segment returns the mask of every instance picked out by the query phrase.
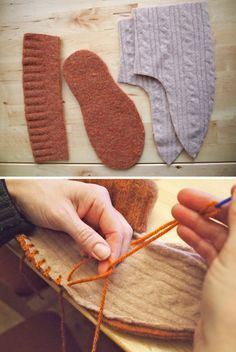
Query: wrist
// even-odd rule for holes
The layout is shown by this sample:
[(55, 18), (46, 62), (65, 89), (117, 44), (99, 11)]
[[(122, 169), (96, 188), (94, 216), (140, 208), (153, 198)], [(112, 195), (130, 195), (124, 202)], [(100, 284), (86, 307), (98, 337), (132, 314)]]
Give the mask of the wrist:
[(16, 235), (23, 232), (30, 233), (33, 229), (35, 227), (31, 224), (21, 215), (13, 202), (4, 179), (2, 180), (0, 182), (0, 216), (1, 220), (0, 229), (0, 245), (4, 244), (10, 240)]
[(16, 208), (18, 212), (23, 213), (20, 207), (19, 202), (19, 191), (21, 183), (21, 180), (9, 179), (5, 179), (7, 180), (4, 180), (6, 190), (9, 196), (9, 197)]

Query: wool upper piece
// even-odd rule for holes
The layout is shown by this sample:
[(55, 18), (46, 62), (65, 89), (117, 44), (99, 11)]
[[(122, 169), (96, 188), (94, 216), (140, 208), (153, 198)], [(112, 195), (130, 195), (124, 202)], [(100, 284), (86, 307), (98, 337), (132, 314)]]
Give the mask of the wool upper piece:
[(60, 37), (41, 34), (28, 33), (24, 35), (23, 52), (23, 83), (24, 93), (25, 113), (31, 145), (35, 161), (38, 163), (49, 161), (68, 160), (68, 150), (65, 123), (63, 113), (63, 109), (61, 93), (60, 66)]
[(183, 149), (182, 145), (179, 141), (174, 129), (171, 119), (165, 90), (161, 83), (158, 80), (146, 75), (139, 75), (134, 73), (135, 45), (135, 39), (134, 23), (133, 19), (127, 19), (118, 22), (119, 27), (120, 45), (121, 55), (119, 76), (117, 81), (138, 86), (145, 90), (148, 95), (150, 100), (151, 108), (153, 131), (153, 137), (159, 153), (163, 160), (169, 165), (176, 159)]
[(174, 161), (183, 148), (193, 159), (197, 156), (206, 134), (213, 107), (215, 84), (215, 75), (213, 43), (208, 12), (207, 3), (201, 2), (158, 7), (146, 7), (134, 9), (132, 13), (132, 19), (122, 20), (119, 25), (120, 31), (121, 63), (119, 77), (119, 81), (140, 86), (148, 92), (152, 108), (153, 130), (154, 138), (161, 156), (168, 164)]
[(147, 231), (148, 218), (157, 199), (158, 193), (157, 186), (153, 181), (149, 180), (134, 179), (130, 180), (120, 179), (90, 179), (84, 180), (79, 180), (87, 183), (97, 184), (105, 187), (108, 191), (113, 205), (126, 219), (133, 229), (135, 231), (139, 233)]
[(85, 125), (90, 141), (98, 156), (106, 166), (116, 169), (126, 169), (134, 165), (139, 159), (142, 153), (144, 145), (144, 128), (141, 119), (133, 102), (119, 87), (114, 81), (105, 64), (95, 53), (86, 50), (82, 50), (74, 53), (65, 60), (63, 67), (63, 71), (65, 79), (80, 105)]
[[(104, 322), (118, 329), (134, 334), (150, 336), (165, 339), (191, 340), (195, 328), (200, 316), (200, 305), (202, 285), (206, 271), (206, 267), (200, 256), (187, 247), (174, 244), (163, 244), (155, 242), (131, 256), (118, 266), (109, 278), (109, 288), (104, 310)], [(19, 240), (29, 260), (48, 278), (61, 285), (78, 304), (86, 308), (96, 315), (99, 310), (103, 282), (98, 280), (69, 287), (67, 279), (73, 265), (81, 260), (78, 245), (68, 235), (48, 230), (36, 229), (30, 238), (22, 235)], [(75, 275), (75, 278), (83, 278), (97, 274), (97, 262), (93, 260), (81, 266)]]

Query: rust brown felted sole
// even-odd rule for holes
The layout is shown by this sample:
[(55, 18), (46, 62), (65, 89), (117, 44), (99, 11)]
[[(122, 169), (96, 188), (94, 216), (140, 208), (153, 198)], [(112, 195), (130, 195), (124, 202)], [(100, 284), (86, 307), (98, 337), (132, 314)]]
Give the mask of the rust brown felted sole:
[(23, 81), (25, 108), (25, 113), (33, 155), (36, 162), (40, 162), (61, 160), (68, 160), (68, 151), (65, 124), (63, 114), (63, 110), (61, 94), (60, 67), (60, 38), (55, 36), (28, 33), (24, 35), (23, 52)]
[(85, 180), (78, 180), (87, 183), (94, 183), (106, 187), (110, 195), (111, 200), (113, 205), (126, 219), (133, 229), (135, 231), (139, 233), (143, 232), (147, 230), (147, 226), (148, 218), (155, 203), (157, 199), (158, 194), (158, 190), (156, 185), (153, 181), (149, 180), (137, 180), (133, 179), (129, 180), (115, 179), (104, 180), (98, 179), (89, 179)]
[[(167, 340), (193, 341), (193, 331), (189, 331), (185, 330), (182, 331), (168, 330), (153, 328), (142, 326), (132, 323), (132, 324), (120, 322), (120, 321), (114, 319), (114, 320), (103, 317), (103, 320), (106, 324), (111, 326), (119, 330), (120, 330), (134, 334), (140, 336), (157, 337), (155, 338), (166, 340)], [(97, 314), (91, 313), (96, 317), (97, 317)]]
[(97, 154), (104, 164), (115, 169), (126, 169), (134, 165), (140, 157), (144, 146), (144, 128), (142, 122), (134, 104), (130, 99), (119, 87), (114, 81), (110, 74), (106, 65), (96, 54), (86, 50), (82, 50), (74, 53), (65, 60), (63, 70), (65, 79), (76, 98), (79, 102), (82, 112), (86, 129), (91, 143)]

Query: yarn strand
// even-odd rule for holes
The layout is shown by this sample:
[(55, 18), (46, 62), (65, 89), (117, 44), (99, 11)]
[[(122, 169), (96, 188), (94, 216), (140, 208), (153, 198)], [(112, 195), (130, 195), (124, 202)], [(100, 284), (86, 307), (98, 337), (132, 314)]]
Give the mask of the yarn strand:
[[(99, 309), (96, 327), (91, 352), (96, 352), (99, 335), (102, 322), (103, 314), (107, 292), (108, 292), (109, 278), (116, 266), (127, 258), (140, 250), (144, 248), (154, 241), (167, 233), (180, 224), (177, 220), (173, 220), (164, 224), (156, 229), (141, 237), (132, 241), (131, 244), (134, 247), (126, 253), (117, 258), (116, 260), (112, 261), (109, 259), (110, 264), (108, 269), (105, 273), (89, 277), (76, 280), (72, 281), (72, 276), (79, 267), (87, 261), (83, 259), (73, 267), (68, 276), (68, 281), (67, 285), (71, 286), (82, 283), (87, 282), (95, 281), (100, 279), (104, 279), (103, 289)], [(204, 215), (208, 218), (216, 216), (219, 213), (220, 209), (215, 207), (218, 203), (215, 201), (211, 201), (201, 212), (200, 210), (199, 214)]]

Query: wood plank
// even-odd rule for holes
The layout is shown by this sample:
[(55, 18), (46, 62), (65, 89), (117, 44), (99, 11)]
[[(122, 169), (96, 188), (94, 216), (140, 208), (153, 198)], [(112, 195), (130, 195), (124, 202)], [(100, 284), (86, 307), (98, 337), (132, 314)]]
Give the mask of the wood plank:
[[(117, 78), (119, 63), (119, 52), (117, 23), (120, 19), (130, 16), (132, 8), (139, 6), (175, 4), (183, 1), (148, 0), (138, 1), (120, 0), (82, 0), (54, 1), (20, 0), (16, 2), (5, 0), (0, 3), (0, 112), (1, 116), (0, 125), (0, 161), (7, 163), (33, 163), (24, 114), (21, 59), (22, 53), (22, 40), (24, 32), (37, 32), (58, 35), (62, 38), (62, 61), (75, 50), (86, 48), (95, 52), (105, 60), (114, 78)], [(236, 2), (232, 0), (209, 0), (210, 17), (215, 41), (216, 63), (216, 92), (215, 105), (208, 133), (200, 152), (194, 162), (186, 153), (182, 153), (177, 160), (174, 167), (182, 163), (191, 163), (196, 166), (196, 175), (199, 163), (236, 162), (236, 72), (235, 61), (236, 47), (234, 37), (236, 26), (233, 15), (236, 9)], [(85, 164), (97, 164), (100, 169), (100, 162), (90, 144), (85, 130), (79, 105), (63, 80), (62, 85), (66, 123), (69, 142), (70, 158), (66, 173), (70, 174), (70, 163)], [(139, 88), (121, 84), (122, 89), (133, 99), (139, 111), (145, 126), (146, 136), (144, 151), (139, 164), (162, 164), (167, 171), (157, 152), (153, 139), (149, 101), (145, 93)], [(105, 168), (105, 175), (113, 175), (115, 171)], [(131, 171), (122, 171), (122, 175), (128, 175)], [(135, 174), (136, 166), (130, 174)], [(209, 164), (213, 169), (215, 165)]]
[[(0, 163), (0, 175), (5, 176), (68, 176), (81, 177), (96, 176), (106, 177), (106, 175), (120, 177), (124, 176), (124, 172), (122, 171), (112, 170), (101, 164), (59, 164), (61, 163), (48, 164), (20, 163)], [(158, 176), (174, 176), (178, 177), (183, 176), (236, 176), (236, 163), (199, 163), (194, 165), (190, 163), (182, 163), (174, 164), (168, 167), (168, 166), (161, 164), (150, 164), (138, 164), (134, 167), (126, 171), (125, 176), (139, 176), (147, 175), (151, 177)]]

